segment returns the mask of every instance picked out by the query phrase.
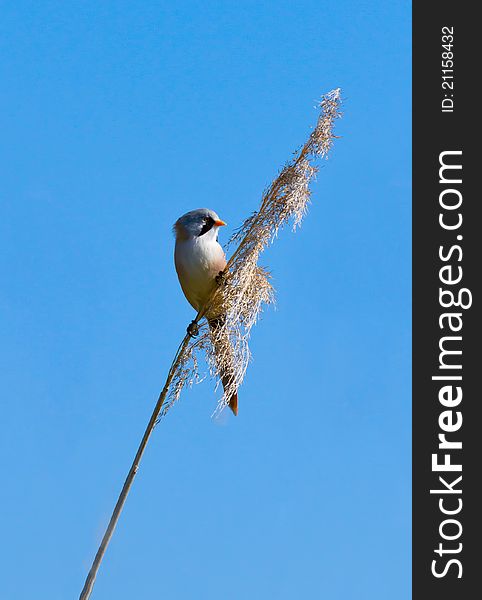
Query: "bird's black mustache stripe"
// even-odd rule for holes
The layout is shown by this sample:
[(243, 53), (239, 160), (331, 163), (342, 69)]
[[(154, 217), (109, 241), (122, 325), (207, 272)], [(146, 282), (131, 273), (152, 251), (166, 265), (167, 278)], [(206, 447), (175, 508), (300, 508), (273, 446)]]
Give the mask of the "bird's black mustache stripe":
[(199, 237), (203, 235), (209, 231), (213, 226), (214, 225), (214, 221), (215, 220), (210, 217), (206, 217), (204, 220), (204, 224), (198, 236)]

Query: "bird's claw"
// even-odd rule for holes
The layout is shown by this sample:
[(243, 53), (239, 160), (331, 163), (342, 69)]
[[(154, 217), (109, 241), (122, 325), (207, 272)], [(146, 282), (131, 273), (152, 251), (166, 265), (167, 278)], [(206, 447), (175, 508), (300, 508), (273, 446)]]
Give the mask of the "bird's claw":
[(220, 270), (217, 276), (216, 274), (215, 280), (217, 285), (224, 285), (226, 284), (227, 274), (223, 269), (221, 272)]
[(199, 334), (199, 327), (196, 321), (194, 319), (189, 325), (187, 328), (187, 334), (192, 338), (196, 338)]

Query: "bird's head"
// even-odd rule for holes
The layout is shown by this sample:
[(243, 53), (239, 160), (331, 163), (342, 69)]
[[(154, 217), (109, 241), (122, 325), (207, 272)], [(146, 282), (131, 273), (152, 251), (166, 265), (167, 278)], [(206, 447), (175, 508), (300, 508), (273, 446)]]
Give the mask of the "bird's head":
[(206, 208), (202, 208), (188, 212), (179, 218), (174, 225), (174, 232), (177, 240), (185, 240), (202, 236), (207, 235), (217, 240), (218, 227), (226, 225), (218, 216), (214, 211)]

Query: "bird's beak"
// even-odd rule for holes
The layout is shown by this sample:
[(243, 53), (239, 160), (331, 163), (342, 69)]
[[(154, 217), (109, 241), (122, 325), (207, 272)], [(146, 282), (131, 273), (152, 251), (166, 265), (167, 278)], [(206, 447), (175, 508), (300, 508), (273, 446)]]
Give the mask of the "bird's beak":
[(224, 221), (220, 220), (216, 220), (215, 222), (214, 220), (214, 225), (217, 226), (225, 226), (227, 225)]

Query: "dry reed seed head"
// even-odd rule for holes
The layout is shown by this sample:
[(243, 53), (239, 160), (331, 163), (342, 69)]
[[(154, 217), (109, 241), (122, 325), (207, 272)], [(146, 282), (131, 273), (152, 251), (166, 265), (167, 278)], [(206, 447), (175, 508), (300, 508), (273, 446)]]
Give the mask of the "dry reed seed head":
[(276, 179), (263, 193), (260, 209), (248, 217), (230, 239), (228, 245), (238, 244), (227, 266), (226, 277), (214, 292), (204, 312), (209, 318), (224, 316), (215, 328), (210, 328), (204, 323), (200, 329), (200, 336), (190, 342), (175, 372), (168, 399), (162, 412), (163, 416), (178, 398), (184, 385), (201, 381), (199, 355), (205, 356), (211, 374), (224, 383), (224, 393), (218, 404), (215, 413), (223, 409), (242, 384), (251, 355), (248, 342), (251, 329), (257, 321), (263, 306), (273, 302), (274, 292), (269, 280), (269, 273), (258, 265), (259, 256), (275, 238), (279, 230), (292, 219), (294, 230), (300, 225), (306, 213), (310, 197), (310, 184), (318, 171), (312, 161), (319, 157), (326, 157), (333, 143), (333, 129), (335, 120), (340, 117), (341, 92), (339, 88), (323, 96), (319, 104), (321, 112), (315, 127), (306, 143), (283, 168)]

